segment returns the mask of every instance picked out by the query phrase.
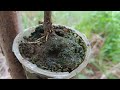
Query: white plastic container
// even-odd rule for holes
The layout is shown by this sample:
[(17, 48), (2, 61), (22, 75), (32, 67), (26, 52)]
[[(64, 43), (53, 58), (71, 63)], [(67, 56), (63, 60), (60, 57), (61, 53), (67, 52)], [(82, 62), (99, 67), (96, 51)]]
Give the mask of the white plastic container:
[[(19, 51), (19, 45), (21, 42), (22, 40), (23, 42), (23, 37), (26, 36), (28, 37), (32, 32), (34, 32), (36, 27), (39, 27), (37, 26), (39, 25), (35, 26), (24, 31), (18, 34), (14, 40), (12, 50), (13, 48), (13, 51), (15, 55), (19, 61), (23, 66), (25, 70), (27, 78), (30, 79), (38, 79), (42, 78), (51, 79), (49, 78), (54, 79), (69, 79), (76, 75), (76, 74), (80, 73), (82, 69), (86, 67), (86, 66), (89, 62), (89, 58), (91, 51), (90, 43), (89, 42), (85, 35), (76, 30), (75, 30), (72, 28), (62, 25), (59, 26), (63, 26), (67, 28), (72, 30), (73, 32), (78, 34), (84, 41), (87, 47), (86, 55), (85, 56), (85, 60), (80, 64), (78, 68), (77, 68), (71, 72), (70, 73), (68, 72), (51, 72), (47, 70), (44, 70), (38, 67), (34, 64), (33, 64), (27, 60), (22, 57)], [(53, 26), (57, 26), (59, 25), (55, 25)]]

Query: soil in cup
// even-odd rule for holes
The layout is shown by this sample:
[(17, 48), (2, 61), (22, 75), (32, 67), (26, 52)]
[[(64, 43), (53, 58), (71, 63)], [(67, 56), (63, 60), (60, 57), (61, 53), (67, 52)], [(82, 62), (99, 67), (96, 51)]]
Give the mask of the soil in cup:
[(47, 41), (45, 39), (43, 26), (41, 25), (37, 27), (36, 27), (34, 32), (28, 37), (25, 36), (23, 41), (19, 44), (19, 49), (21, 54), (25, 59), (30, 61), (31, 63), (35, 64), (40, 68), (46, 70), (48, 70), (52, 72), (70, 72), (77, 68), (80, 64), (84, 61), (86, 52), (86, 45), (83, 39), (77, 34), (74, 31), (63, 26), (53, 26), (53, 29), (55, 33), (51, 34), (50, 35)]

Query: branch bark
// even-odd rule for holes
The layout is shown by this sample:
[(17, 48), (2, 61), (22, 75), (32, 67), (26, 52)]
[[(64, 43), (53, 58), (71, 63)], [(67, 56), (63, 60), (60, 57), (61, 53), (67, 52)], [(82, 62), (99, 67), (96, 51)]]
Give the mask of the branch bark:
[(43, 24), (44, 28), (44, 33), (46, 37), (46, 41), (48, 37), (48, 36), (52, 31), (52, 23), (51, 16), (52, 12), (50, 11), (44, 11), (44, 26)]
[(25, 79), (26, 77), (22, 66), (19, 62), (14, 55), (12, 51), (12, 47), (13, 41), (15, 37), (21, 29), (20, 23), (19, 22), (18, 13), (14, 11), (0, 11), (0, 41), (2, 49), (6, 58), (7, 63), (9, 67), (9, 71), (11, 75), (12, 78), (15, 79)]

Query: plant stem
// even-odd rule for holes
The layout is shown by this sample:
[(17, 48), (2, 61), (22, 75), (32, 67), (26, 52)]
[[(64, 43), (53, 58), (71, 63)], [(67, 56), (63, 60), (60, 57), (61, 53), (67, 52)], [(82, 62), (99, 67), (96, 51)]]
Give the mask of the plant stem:
[(52, 31), (52, 23), (51, 16), (52, 12), (50, 11), (44, 11), (44, 25), (43, 23), (44, 29), (44, 34), (46, 37), (46, 42), (47, 40), (49, 35)]

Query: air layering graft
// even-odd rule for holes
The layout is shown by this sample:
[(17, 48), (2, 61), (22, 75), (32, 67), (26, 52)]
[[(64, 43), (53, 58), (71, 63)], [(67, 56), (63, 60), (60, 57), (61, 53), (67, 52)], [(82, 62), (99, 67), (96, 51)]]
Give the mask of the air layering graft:
[(36, 27), (34, 32), (32, 32), (30, 36), (24, 36), (24, 40), (19, 44), (19, 49), (22, 56), (34, 64), (35, 64), (40, 68), (46, 70), (48, 70), (52, 72), (71, 72), (75, 69), (83, 62), (85, 58), (86, 52), (87, 47), (83, 39), (76, 33), (74, 31), (63, 26), (58, 25), (58, 26), (53, 25), (53, 32), (55, 33), (50, 34), (47, 41), (46, 41), (44, 33), (43, 25), (40, 25)]

